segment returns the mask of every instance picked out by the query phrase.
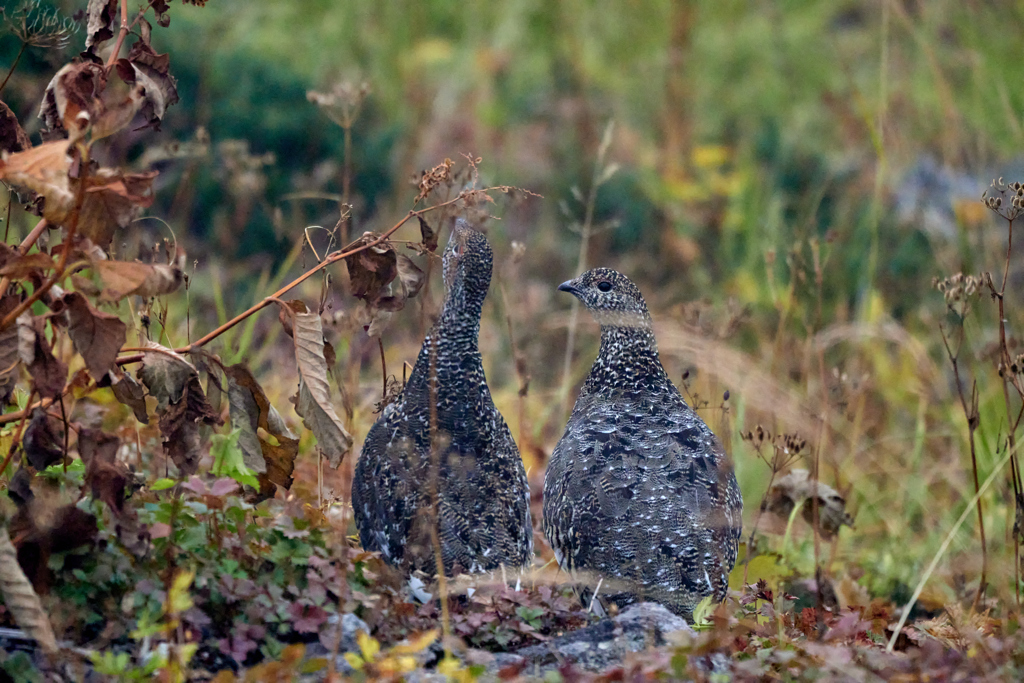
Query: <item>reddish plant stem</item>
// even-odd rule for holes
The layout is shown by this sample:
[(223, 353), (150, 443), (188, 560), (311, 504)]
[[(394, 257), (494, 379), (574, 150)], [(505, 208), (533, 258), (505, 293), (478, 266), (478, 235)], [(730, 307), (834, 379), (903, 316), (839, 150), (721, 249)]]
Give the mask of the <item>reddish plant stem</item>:
[[(347, 251), (341, 250), (328, 255), (318, 264), (294, 280), (237, 316), (196, 341), (175, 350), (179, 354), (188, 353), (203, 346), (252, 315), (279, 299), (289, 291), (325, 268), (345, 258), (380, 244), (412, 218), (457, 202), (465, 197), (461, 192), (457, 197), (442, 203), (422, 209), (409, 211), (407, 215), (373, 241)], [(116, 364), (123, 365), (142, 361), (142, 353), (119, 357)]]
[[(18, 254), (24, 255), (45, 231), (49, 225), (46, 219), (42, 218), (17, 248)], [(10, 276), (4, 276), (0, 281), (0, 296), (6, 293), (11, 281)]]
[(120, 29), (115, 44), (109, 57), (106, 66), (108, 70), (112, 68), (117, 59), (125, 39), (130, 30), (128, 22), (128, 4), (127, 0), (120, 0), (120, 6), (121, 20)]

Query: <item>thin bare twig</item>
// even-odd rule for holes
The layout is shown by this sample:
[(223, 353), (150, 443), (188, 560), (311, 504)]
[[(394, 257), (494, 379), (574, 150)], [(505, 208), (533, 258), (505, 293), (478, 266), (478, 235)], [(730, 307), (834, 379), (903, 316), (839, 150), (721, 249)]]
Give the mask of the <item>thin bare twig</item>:
[[(403, 218), (376, 239), (350, 250), (340, 250), (327, 255), (321, 262), (291, 282), (201, 338), (174, 351), (182, 354), (190, 352), (208, 343), (281, 297), (289, 291), (325, 268), (345, 258), (380, 244), (412, 218), (460, 201), (465, 197), (463, 192), (454, 198), (445, 202), (422, 209), (409, 211)], [(142, 354), (135, 354), (118, 358), (117, 365), (123, 365), (142, 361)]]

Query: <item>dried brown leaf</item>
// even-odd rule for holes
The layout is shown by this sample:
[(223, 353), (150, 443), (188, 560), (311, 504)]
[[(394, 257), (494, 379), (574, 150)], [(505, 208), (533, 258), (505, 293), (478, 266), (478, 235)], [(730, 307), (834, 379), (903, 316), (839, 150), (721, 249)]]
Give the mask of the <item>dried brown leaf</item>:
[(72, 161), (69, 155), (70, 144), (68, 140), (58, 140), (39, 145), (35, 147), (11, 154), (4, 154), (0, 164), (0, 178), (13, 184), (37, 193), (44, 198), (43, 216), (54, 225), (61, 225), (69, 215), (75, 201), (74, 192), (71, 188), (68, 176)]
[(126, 57), (134, 69), (137, 81), (145, 88), (146, 100), (141, 111), (151, 126), (158, 130), (167, 108), (179, 101), (176, 85), (176, 81), (169, 71), (169, 55), (156, 53), (146, 42), (140, 40), (133, 45)]
[(0, 100), (0, 152), (14, 153), (29, 149), (32, 145), (30, 139), (20, 125), (14, 113), (4, 102)]
[(91, 60), (68, 63), (56, 73), (47, 86), (39, 113), (48, 131), (67, 131), (72, 140), (78, 140), (93, 121), (97, 119), (103, 107), (100, 97), (106, 87), (107, 80), (106, 71), (101, 64)]
[(300, 377), (296, 411), (303, 419), (304, 424), (317, 437), (319, 448), (327, 456), (330, 466), (336, 469), (352, 446), (352, 437), (345, 429), (333, 406), (328, 379), (328, 368), (324, 353), (324, 341), (321, 317), (316, 313), (298, 313), (287, 307), (291, 319), (296, 360)]
[(32, 411), (32, 416), (23, 436), (22, 447), (28, 462), (35, 470), (41, 471), (52, 465), (63, 461), (65, 455), (64, 446), (64, 430), (61, 421), (48, 415), (45, 410), (37, 408)]
[[(86, 190), (78, 221), (78, 232), (103, 250), (109, 246), (116, 229), (128, 227), (153, 201), (152, 183), (158, 172), (128, 174), (118, 169), (102, 168), (89, 176), (86, 183)], [(172, 292), (180, 282), (172, 286), (169, 281), (166, 285)], [(162, 266), (151, 266), (158, 269)], [(73, 187), (78, 185), (76, 180)]]
[[(9, 401), (18, 378), (17, 370), (19, 365), (18, 340), (18, 325), (10, 325), (0, 332), (0, 405), (4, 405)], [(4, 317), (15, 309), (19, 304), (18, 298), (12, 294), (0, 298), (0, 318)]]
[(86, 12), (87, 18), (87, 32), (85, 46), (88, 50), (114, 37), (113, 25), (118, 16), (118, 0), (89, 0)]
[(139, 371), (139, 377), (158, 402), (159, 425), (165, 449), (182, 474), (187, 476), (195, 473), (203, 453), (199, 436), (199, 423), (220, 424), (220, 417), (213, 410), (203, 393), (197, 369), (180, 355), (164, 347), (149, 342), (143, 356), (143, 366)]
[(132, 376), (116, 368), (110, 375), (111, 381), (110, 386), (116, 399), (121, 403), (131, 408), (137, 420), (144, 424), (148, 424), (149, 419), (145, 401), (145, 392), (142, 385), (137, 382)]
[(93, 141), (107, 137), (123, 129), (130, 124), (140, 109), (147, 102), (147, 92), (145, 86), (141, 83), (135, 83), (125, 95), (118, 97), (111, 90), (107, 90), (102, 101), (102, 106), (98, 108), (90, 133)]
[(175, 265), (147, 264), (136, 262), (102, 260), (93, 262), (92, 267), (99, 275), (104, 285), (104, 289), (101, 299), (109, 301), (116, 301), (131, 295), (149, 297), (168, 294), (178, 289), (184, 281), (184, 276), (180, 268)]
[(83, 358), (90, 373), (94, 379), (100, 379), (109, 371), (114, 369), (117, 356), (127, 337), (127, 327), (117, 316), (99, 311), (92, 306), (82, 294), (72, 292), (65, 295), (62, 300), (65, 306), (68, 319), (68, 332), (76, 349)]
[(35, 590), (18, 562), (17, 553), (6, 528), (0, 526), (0, 593), (3, 597), (5, 606), (17, 624), (31, 637), (35, 640), (43, 651), (49, 653), (56, 653), (58, 649), (55, 637), (46, 612)]
[(384, 310), (393, 312), (403, 309), (407, 300), (416, 296), (422, 288), (426, 279), (425, 274), (409, 257), (399, 254), (397, 258), (398, 281), (400, 285), (400, 293), (397, 295), (381, 297), (376, 303), (378, 307)]
[(431, 252), (435, 252), (438, 246), (438, 233), (433, 229), (422, 215), (416, 215), (420, 226), (421, 238), (421, 242), (424, 248)]
[(43, 398), (55, 399), (62, 395), (67, 377), (68, 369), (66, 365), (54, 356), (45, 335), (45, 319), (41, 317), (34, 318), (27, 312), (18, 317), (17, 323), (19, 340), (19, 355), (22, 362), (27, 366), (37, 392)]
[(242, 449), (244, 461), (247, 467), (260, 474), (266, 474), (268, 469), (264, 458), (263, 443), (257, 431), (261, 428), (279, 440), (283, 439), (295, 441), (296, 449), (291, 457), (292, 463), (297, 452), (297, 436), (288, 429), (279, 413), (270, 403), (265, 393), (252, 374), (242, 363), (225, 369), (228, 382), (229, 409), (232, 428), (240, 430), (239, 444)]
[[(384, 293), (384, 289), (398, 276), (397, 255), (392, 246), (385, 241), (345, 258), (353, 296), (372, 302), (377, 301)], [(367, 245), (381, 237), (374, 233), (368, 232), (344, 249), (346, 251)]]
[(55, 269), (56, 265), (53, 260), (48, 254), (41, 252), (33, 252), (29, 254), (23, 255), (15, 253), (11, 255), (0, 269), (0, 276), (5, 276), (15, 280), (22, 280), (34, 275), (41, 275), (46, 271)]

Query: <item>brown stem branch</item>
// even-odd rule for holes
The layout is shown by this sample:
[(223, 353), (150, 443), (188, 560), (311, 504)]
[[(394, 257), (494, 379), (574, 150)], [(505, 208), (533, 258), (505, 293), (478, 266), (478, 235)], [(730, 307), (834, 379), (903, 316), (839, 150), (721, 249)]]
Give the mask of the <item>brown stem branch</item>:
[[(464, 192), (454, 198), (443, 203), (417, 210), (411, 210), (399, 221), (376, 239), (360, 246), (346, 251), (342, 250), (329, 254), (318, 264), (297, 278), (269, 296), (201, 338), (183, 347), (174, 350), (178, 353), (187, 353), (206, 344), (280, 298), (289, 291), (328, 266), (350, 256), (380, 244), (412, 218), (457, 202), (464, 198)], [(117, 365), (123, 365), (142, 361), (142, 354), (135, 354), (118, 358)]]
[[(19, 254), (23, 256), (46, 230), (49, 224), (43, 217), (24, 239), (17, 248)], [(4, 276), (0, 281), (0, 296), (5, 294), (10, 284), (10, 276)]]
[[(940, 325), (940, 332), (946, 352), (954, 373), (954, 378), (961, 407), (968, 424), (968, 433), (973, 477), (976, 494), (980, 489), (975, 440), (975, 433), (978, 426), (978, 398), (976, 382), (972, 387), (971, 401), (969, 406), (963, 389), (958, 360), (963, 341), (963, 325), (960, 329), (960, 338), (957, 344), (957, 350), (954, 354), (944, 331)], [(977, 508), (982, 555), (982, 565), (979, 584), (979, 588), (976, 599), (982, 595), (987, 585), (987, 549), (982, 502), (978, 496)]]
[(108, 70), (112, 68), (117, 59), (125, 39), (130, 30), (128, 22), (128, 0), (120, 0), (121, 20), (120, 29), (114, 46), (109, 57), (106, 66)]

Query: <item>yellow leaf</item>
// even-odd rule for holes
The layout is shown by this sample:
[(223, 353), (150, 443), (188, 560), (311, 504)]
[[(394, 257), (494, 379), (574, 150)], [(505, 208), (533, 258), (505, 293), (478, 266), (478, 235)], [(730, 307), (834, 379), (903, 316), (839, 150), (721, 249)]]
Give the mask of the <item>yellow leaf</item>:
[(350, 652), (344, 653), (344, 657), (349, 666), (356, 670), (362, 670), (365, 664), (364, 660), (357, 654)]
[(438, 633), (438, 629), (432, 629), (409, 638), (407, 643), (394, 646), (390, 652), (395, 655), (405, 655), (418, 653), (426, 649), (437, 639)]
[(437, 671), (442, 674), (448, 676), (452, 676), (461, 669), (461, 662), (456, 658), (448, 656), (438, 663), (437, 667)]
[(696, 167), (706, 169), (719, 167), (727, 161), (729, 152), (726, 147), (719, 145), (703, 145), (695, 148), (692, 153), (692, 159), (693, 163)]
[(380, 650), (380, 643), (364, 631), (360, 631), (357, 637), (357, 641), (363, 658), (366, 662), (372, 662)]
[(188, 571), (180, 571), (175, 576), (167, 595), (166, 612), (169, 614), (179, 614), (189, 609), (194, 604), (188, 592), (194, 578), (194, 572)]
[(399, 670), (403, 673), (408, 673), (416, 669), (417, 665), (415, 658), (411, 656), (401, 656), (397, 658)]
[(755, 584), (758, 580), (763, 579), (774, 589), (779, 579), (788, 576), (791, 572), (785, 567), (779, 564), (777, 556), (772, 554), (761, 554), (751, 559), (749, 567), (742, 563), (738, 562), (729, 577), (729, 585), (731, 590), (742, 590), (744, 582), (744, 576), (746, 572), (746, 584)]

